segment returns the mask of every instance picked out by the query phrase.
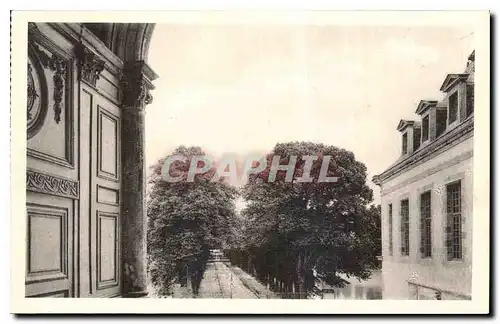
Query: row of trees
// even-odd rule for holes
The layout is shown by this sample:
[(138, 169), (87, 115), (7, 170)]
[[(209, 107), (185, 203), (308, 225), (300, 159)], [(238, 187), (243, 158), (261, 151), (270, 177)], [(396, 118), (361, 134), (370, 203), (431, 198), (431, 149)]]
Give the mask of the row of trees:
[(301, 178), (305, 165), (301, 156), (320, 155), (319, 159), (314, 162), (310, 174), (313, 179), (318, 179), (322, 161), (321, 156), (332, 156), (327, 177), (339, 176), (338, 181), (334, 183), (322, 182), (285, 182), (285, 172), (279, 172), (275, 182), (266, 182), (271, 162), (263, 172), (251, 176), (248, 183), (242, 188), (242, 195), (248, 204), (242, 213), (244, 221), (243, 244), (228, 251), (231, 261), (244, 268), (275, 290), (293, 298), (305, 298), (319, 293), (317, 284), (324, 283), (342, 288), (347, 282), (342, 277), (355, 276), (366, 280), (378, 266), (377, 257), (380, 253), (380, 208), (374, 206), (366, 207), (372, 200), (372, 192), (366, 184), (366, 166), (355, 160), (354, 153), (331, 146), (311, 143), (296, 142), (276, 145), (273, 151), (267, 155), (268, 163), (276, 154), (281, 157), (281, 164), (287, 164), (292, 155), (299, 156), (293, 179)]
[[(323, 282), (333, 286), (342, 287), (346, 282), (342, 276), (355, 276), (363, 279), (369, 277), (378, 264), (376, 257), (380, 254), (380, 207), (366, 207), (372, 200), (372, 192), (366, 184), (366, 167), (356, 160), (351, 152), (331, 146), (306, 142), (278, 144), (267, 156), (267, 167), (259, 173), (250, 175), (248, 182), (239, 192), (222, 180), (214, 183), (208, 180), (213, 176), (214, 168), (197, 177), (195, 182), (166, 183), (161, 177), (162, 159), (153, 167), (152, 186), (148, 208), (149, 221), (148, 238), (148, 252), (151, 278), (159, 293), (167, 294), (174, 282), (185, 282), (184, 276), (187, 268), (192, 278), (193, 290), (196, 294), (200, 283), (210, 248), (223, 248), (231, 261), (253, 275), (276, 291), (295, 298), (305, 298), (318, 293), (318, 283)], [(293, 179), (301, 178), (305, 170), (310, 171), (313, 182), (286, 182), (284, 171), (279, 171), (274, 182), (268, 181), (272, 159), (278, 154), (281, 158), (280, 164), (287, 164), (293, 155), (298, 157)], [(323, 156), (332, 156), (327, 176), (339, 176), (336, 183), (318, 182)], [(199, 148), (188, 148), (180, 147), (173, 153), (191, 157), (205, 153)], [(235, 211), (234, 201), (239, 193), (247, 203), (239, 216)], [(187, 172), (189, 161), (175, 163), (172, 168), (181, 174)], [(301, 157), (317, 155), (318, 159), (309, 167)]]

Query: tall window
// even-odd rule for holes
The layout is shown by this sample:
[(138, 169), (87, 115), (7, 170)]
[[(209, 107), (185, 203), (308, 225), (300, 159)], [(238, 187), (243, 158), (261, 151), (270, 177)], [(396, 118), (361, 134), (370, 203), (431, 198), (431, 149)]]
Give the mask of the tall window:
[(467, 99), (466, 108), (466, 115), (467, 117), (471, 115), (474, 111), (474, 84), (468, 84), (467, 87), (467, 91), (466, 95)]
[(408, 137), (407, 133), (404, 133), (402, 137), (402, 153), (404, 156), (407, 152), (408, 148)]
[(422, 258), (428, 258), (432, 256), (431, 221), (431, 192), (426, 192), (421, 195), (420, 200), (420, 227), (421, 243), (420, 250)]
[(400, 213), (401, 217), (401, 255), (406, 256), (410, 255), (409, 254), (409, 201), (410, 200), (406, 199), (401, 201)]
[(389, 250), (389, 255), (392, 256), (393, 254), (393, 213), (392, 204), (389, 204), (388, 208), (389, 208), (388, 216), (388, 220), (389, 236), (388, 234), (389, 242), (389, 246), (388, 244)]
[(461, 181), (454, 183), (447, 186), (447, 225), (446, 229), (447, 233), (447, 238), (446, 242), (448, 255), (449, 260), (462, 258), (462, 228), (461, 223), (462, 219), (461, 210)]
[(458, 92), (456, 92), (449, 96), (448, 102), (449, 101), (448, 105), (449, 109), (449, 115), (448, 124), (450, 124), (456, 121), (457, 120), (458, 108)]
[(429, 114), (422, 119), (422, 142), (428, 140), (429, 136)]

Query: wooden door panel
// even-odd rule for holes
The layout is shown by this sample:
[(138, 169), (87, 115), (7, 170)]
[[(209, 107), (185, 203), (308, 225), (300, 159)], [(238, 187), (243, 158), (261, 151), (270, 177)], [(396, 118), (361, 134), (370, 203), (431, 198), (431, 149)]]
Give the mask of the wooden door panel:
[(26, 285), (25, 296), (30, 297), (39, 297), (56, 295), (73, 296), (73, 253), (74, 227), (73, 200), (68, 198), (54, 197), (41, 193), (27, 192), (27, 226)]
[(100, 97), (95, 96), (95, 102), (92, 108), (92, 142), (91, 149), (92, 161), (91, 165), (92, 215), (90, 232), (91, 236), (92, 258), (92, 279), (93, 291), (92, 296), (98, 297), (119, 295), (121, 291), (121, 253), (120, 180), (121, 173), (120, 112), (119, 108)]

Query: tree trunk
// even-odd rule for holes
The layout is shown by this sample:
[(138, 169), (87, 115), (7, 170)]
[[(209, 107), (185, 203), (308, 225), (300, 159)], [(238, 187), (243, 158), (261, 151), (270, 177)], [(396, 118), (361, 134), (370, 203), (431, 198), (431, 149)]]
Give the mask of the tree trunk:
[(296, 270), (298, 289), (298, 298), (301, 299), (306, 299), (307, 293), (306, 294), (305, 283), (305, 266), (304, 262), (305, 256), (301, 253), (299, 253), (297, 260)]

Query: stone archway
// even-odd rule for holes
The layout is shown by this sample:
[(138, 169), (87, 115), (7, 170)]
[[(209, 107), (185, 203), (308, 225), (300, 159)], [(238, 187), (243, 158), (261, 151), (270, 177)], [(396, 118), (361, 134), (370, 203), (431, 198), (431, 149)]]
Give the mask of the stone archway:
[(145, 107), (152, 102), (153, 81), (158, 77), (146, 62), (154, 24), (138, 23), (28, 23), (28, 52), (27, 160), (26, 201), (28, 224), (26, 287), (25, 295), (31, 297), (140, 297), (147, 294), (146, 231), (147, 226), (146, 205), (145, 127), (144, 122)]
[(143, 61), (147, 62), (147, 59), (151, 37), (154, 30), (155, 24), (147, 23), (84, 23), (83, 25), (91, 31), (95, 35), (115, 54), (124, 62), (133, 61)]

